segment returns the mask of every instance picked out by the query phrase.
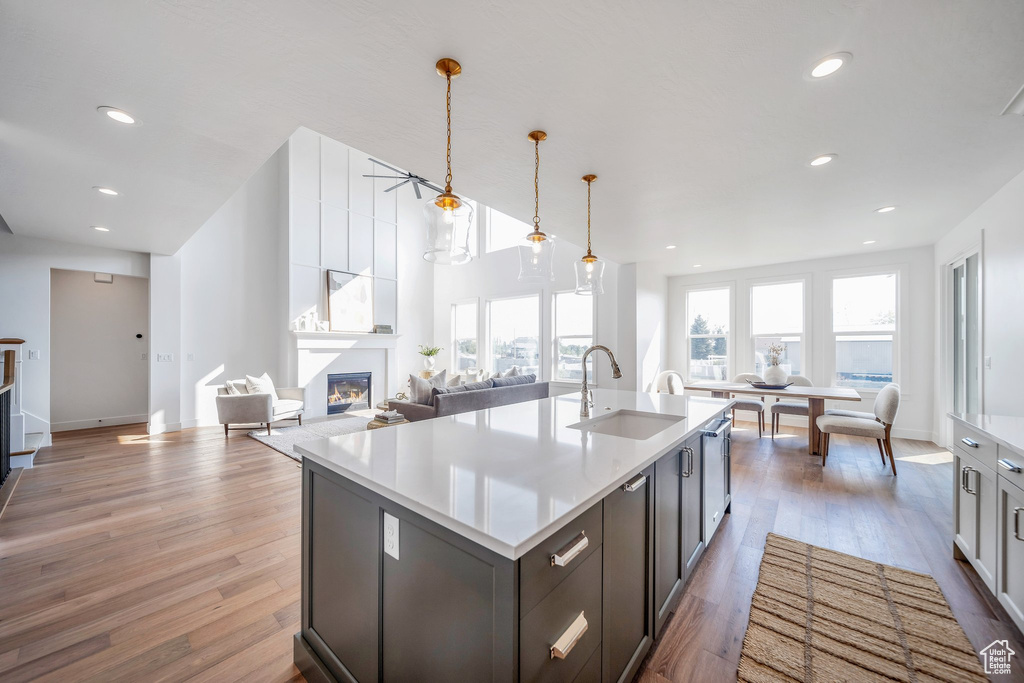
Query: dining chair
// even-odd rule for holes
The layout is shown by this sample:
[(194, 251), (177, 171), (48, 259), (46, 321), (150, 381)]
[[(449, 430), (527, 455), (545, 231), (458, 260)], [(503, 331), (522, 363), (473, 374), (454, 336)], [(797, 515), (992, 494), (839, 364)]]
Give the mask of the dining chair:
[[(828, 455), (830, 438), (831, 434), (841, 434), (876, 438), (883, 466), (887, 454), (889, 459), (893, 475), (897, 475), (893, 449), (891, 441), (891, 429), (898, 411), (901, 398), (899, 385), (892, 383), (882, 388), (877, 395), (873, 407), (873, 413), (858, 413), (869, 417), (837, 413), (839, 411), (830, 411), (818, 417), (816, 423), (820, 432), (819, 450), (822, 456), (822, 466), (824, 466)], [(844, 411), (848, 413), (854, 413), (860, 411)]]
[(655, 393), (684, 394), (684, 383), (680, 374), (674, 371), (663, 371), (655, 378)]
[[(764, 414), (765, 404), (763, 396), (759, 399), (748, 396), (741, 396), (733, 395), (735, 402), (732, 408), (732, 415), (734, 423), (736, 410), (749, 411), (757, 413), (757, 418), (759, 438), (761, 438), (764, 425)], [(764, 381), (761, 377), (753, 373), (742, 373), (734, 376), (733, 383), (758, 382)]]
[[(808, 403), (806, 399), (802, 400), (796, 399), (777, 399), (775, 403), (770, 406), (771, 420), (771, 435), (773, 440), (776, 432), (780, 424), (780, 419), (783, 414), (803, 416), (807, 418), (809, 411)], [(798, 375), (789, 375), (787, 381), (796, 386), (813, 387), (813, 383), (805, 377)]]

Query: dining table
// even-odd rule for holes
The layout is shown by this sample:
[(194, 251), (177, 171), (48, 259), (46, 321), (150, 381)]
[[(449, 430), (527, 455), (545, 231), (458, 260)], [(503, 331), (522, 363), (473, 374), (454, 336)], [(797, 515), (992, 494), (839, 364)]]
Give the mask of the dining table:
[[(737, 394), (758, 396), (764, 398), (771, 396), (781, 399), (806, 399), (808, 403), (808, 453), (818, 456), (819, 436), (817, 418), (824, 414), (826, 400), (858, 401), (862, 400), (857, 391), (848, 387), (813, 387), (792, 385), (781, 389), (772, 389), (758, 388), (746, 383), (739, 383), (719, 381), (702, 381), (684, 385), (685, 390), (710, 392), (713, 397), (729, 398)], [(771, 408), (766, 404), (766, 410)]]

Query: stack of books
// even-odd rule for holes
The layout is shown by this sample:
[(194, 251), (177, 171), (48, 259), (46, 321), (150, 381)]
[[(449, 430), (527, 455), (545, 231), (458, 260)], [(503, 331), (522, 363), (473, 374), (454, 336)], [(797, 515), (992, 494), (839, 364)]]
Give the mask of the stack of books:
[(405, 420), (404, 415), (401, 414), (394, 410), (391, 410), (376, 414), (374, 420), (379, 423), (387, 425), (403, 423)]

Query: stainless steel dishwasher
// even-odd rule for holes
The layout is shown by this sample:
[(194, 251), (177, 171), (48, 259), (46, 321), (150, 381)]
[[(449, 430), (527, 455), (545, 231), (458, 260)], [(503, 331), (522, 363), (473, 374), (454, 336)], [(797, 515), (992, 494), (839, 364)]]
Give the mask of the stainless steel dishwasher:
[(705, 547), (707, 547), (725, 515), (729, 510), (731, 498), (731, 418), (726, 415), (718, 420), (709, 424), (702, 434), (702, 445), (704, 468), (704, 531)]

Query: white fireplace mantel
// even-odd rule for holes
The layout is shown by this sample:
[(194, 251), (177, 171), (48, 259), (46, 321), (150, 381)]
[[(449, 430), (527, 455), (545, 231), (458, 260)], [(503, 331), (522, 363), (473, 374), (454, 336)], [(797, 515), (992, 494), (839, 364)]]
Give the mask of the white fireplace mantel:
[[(335, 372), (373, 372), (372, 391), (374, 403), (396, 394), (398, 381), (397, 354), (398, 334), (351, 333), (333, 332), (292, 331), (294, 345), (292, 350), (293, 366), (298, 385), (307, 388), (307, 416), (326, 414), (326, 394), (327, 374)], [(322, 405), (319, 396), (325, 397)], [(378, 376), (383, 369), (383, 377)]]

